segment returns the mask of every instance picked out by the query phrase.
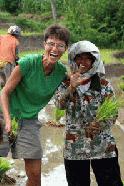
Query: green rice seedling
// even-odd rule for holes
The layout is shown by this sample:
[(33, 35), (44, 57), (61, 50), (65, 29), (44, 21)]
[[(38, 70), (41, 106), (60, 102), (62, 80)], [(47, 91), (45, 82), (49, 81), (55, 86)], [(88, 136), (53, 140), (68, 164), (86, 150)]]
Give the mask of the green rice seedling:
[(64, 127), (64, 124), (60, 123), (60, 119), (65, 115), (65, 110), (61, 110), (56, 107), (54, 109), (53, 107), (52, 114), (52, 119), (51, 120), (47, 122), (47, 126), (58, 127)]
[(119, 88), (123, 91), (124, 91), (124, 82), (120, 82), (119, 84)]
[(55, 121), (57, 121), (58, 122), (61, 118), (62, 117), (65, 115), (65, 110), (61, 110), (57, 108), (56, 107), (54, 111)]
[(55, 122), (59, 122), (59, 121), (61, 118), (62, 117), (65, 115), (65, 110), (61, 110), (55, 107), (53, 111), (53, 117), (55, 121)]
[(124, 80), (124, 75), (122, 75), (121, 78), (121, 80)]
[(16, 118), (13, 118), (12, 123), (12, 133), (15, 135), (17, 135), (18, 127), (18, 122), (14, 119)]
[(9, 141), (11, 145), (15, 140), (17, 136), (18, 130), (18, 123), (15, 119), (14, 117), (12, 120), (12, 129), (9, 135)]
[(119, 103), (115, 100), (111, 98), (106, 98), (105, 100), (98, 109), (96, 115), (96, 121), (104, 121), (108, 119), (111, 119), (117, 116), (119, 105)]
[(120, 78), (119, 87), (123, 92), (124, 90), (124, 76), (121, 76)]
[(3, 177), (8, 170), (10, 170), (11, 166), (10, 162), (6, 159), (5, 158), (1, 158), (0, 156), (0, 181), (1, 181)]

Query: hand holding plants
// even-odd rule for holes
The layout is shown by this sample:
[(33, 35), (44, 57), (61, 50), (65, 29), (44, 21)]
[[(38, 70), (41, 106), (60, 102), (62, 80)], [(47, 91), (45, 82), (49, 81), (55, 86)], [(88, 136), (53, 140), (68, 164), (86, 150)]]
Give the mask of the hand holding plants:
[(107, 97), (105, 100), (100, 106), (97, 111), (95, 120), (93, 122), (92, 121), (88, 127), (87, 126), (85, 130), (86, 136), (86, 137), (91, 139), (91, 140), (102, 131), (102, 125), (101, 127), (100, 122), (102, 122), (107, 121), (107, 120), (116, 118), (117, 116), (119, 105), (114, 99)]

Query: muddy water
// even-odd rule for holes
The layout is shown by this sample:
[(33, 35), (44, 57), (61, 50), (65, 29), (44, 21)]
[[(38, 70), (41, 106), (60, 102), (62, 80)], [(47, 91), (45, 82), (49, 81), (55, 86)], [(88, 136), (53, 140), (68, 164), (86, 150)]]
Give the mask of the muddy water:
[[(44, 156), (43, 154), (42, 171), (42, 178), (41, 183), (42, 181), (42, 186), (67, 186), (67, 185), (63, 163), (63, 145), (64, 139), (63, 141), (64, 132), (64, 128), (57, 128), (53, 127), (43, 126), (41, 129), (41, 141), (43, 148)], [(8, 174), (13, 177), (17, 180), (15, 186), (25, 186), (26, 180), (27, 178), (25, 174), (23, 160), (14, 160), (12, 166), (12, 168)], [(119, 152), (119, 159), (121, 170), (122, 178), (124, 181), (124, 131), (117, 125), (115, 125), (112, 130), (114, 135), (116, 139)], [(44, 117), (40, 117), (40, 120), (45, 123), (46, 121), (51, 120), (51, 113), (53, 109), (53, 105), (50, 104), (50, 105), (46, 107), (45, 111), (43, 111), (42, 116)], [(92, 170), (91, 171), (91, 186), (97, 186)], [(10, 157), (12, 157), (10, 153), (9, 159), (12, 161)]]
[[(60, 128), (56, 128), (43, 126), (41, 130), (41, 141), (43, 145), (44, 153), (42, 167), (42, 186), (67, 186), (67, 182), (66, 181), (64, 168), (63, 163), (62, 151), (63, 141), (63, 137), (64, 129)], [(26, 177), (24, 171), (24, 167), (23, 160), (16, 160), (12, 166), (13, 167), (9, 173), (9, 175), (12, 175), (17, 181), (16, 186), (24, 186), (27, 178)], [(119, 151), (119, 159), (121, 168), (122, 178), (124, 181), (124, 141), (124, 132), (118, 127), (120, 126), (116, 126), (113, 128), (113, 132), (116, 138)], [(91, 186), (97, 186), (94, 176), (91, 169)]]

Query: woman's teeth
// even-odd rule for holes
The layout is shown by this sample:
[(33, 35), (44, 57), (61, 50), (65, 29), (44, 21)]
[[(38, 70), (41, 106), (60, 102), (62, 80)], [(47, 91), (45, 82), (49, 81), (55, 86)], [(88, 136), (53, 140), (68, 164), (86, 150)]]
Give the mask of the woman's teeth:
[(54, 53), (50, 53), (50, 56), (54, 57), (58, 57), (58, 55)]

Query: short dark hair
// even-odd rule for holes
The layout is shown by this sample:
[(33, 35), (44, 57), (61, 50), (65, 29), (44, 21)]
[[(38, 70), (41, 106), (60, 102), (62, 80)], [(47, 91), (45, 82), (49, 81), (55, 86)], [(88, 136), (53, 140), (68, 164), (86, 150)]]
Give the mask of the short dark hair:
[(55, 24), (50, 26), (45, 30), (44, 35), (44, 41), (45, 41), (51, 36), (56, 36), (54, 37), (60, 40), (65, 41), (65, 42), (68, 47), (69, 42), (70, 34), (69, 30), (66, 28), (57, 24)]

